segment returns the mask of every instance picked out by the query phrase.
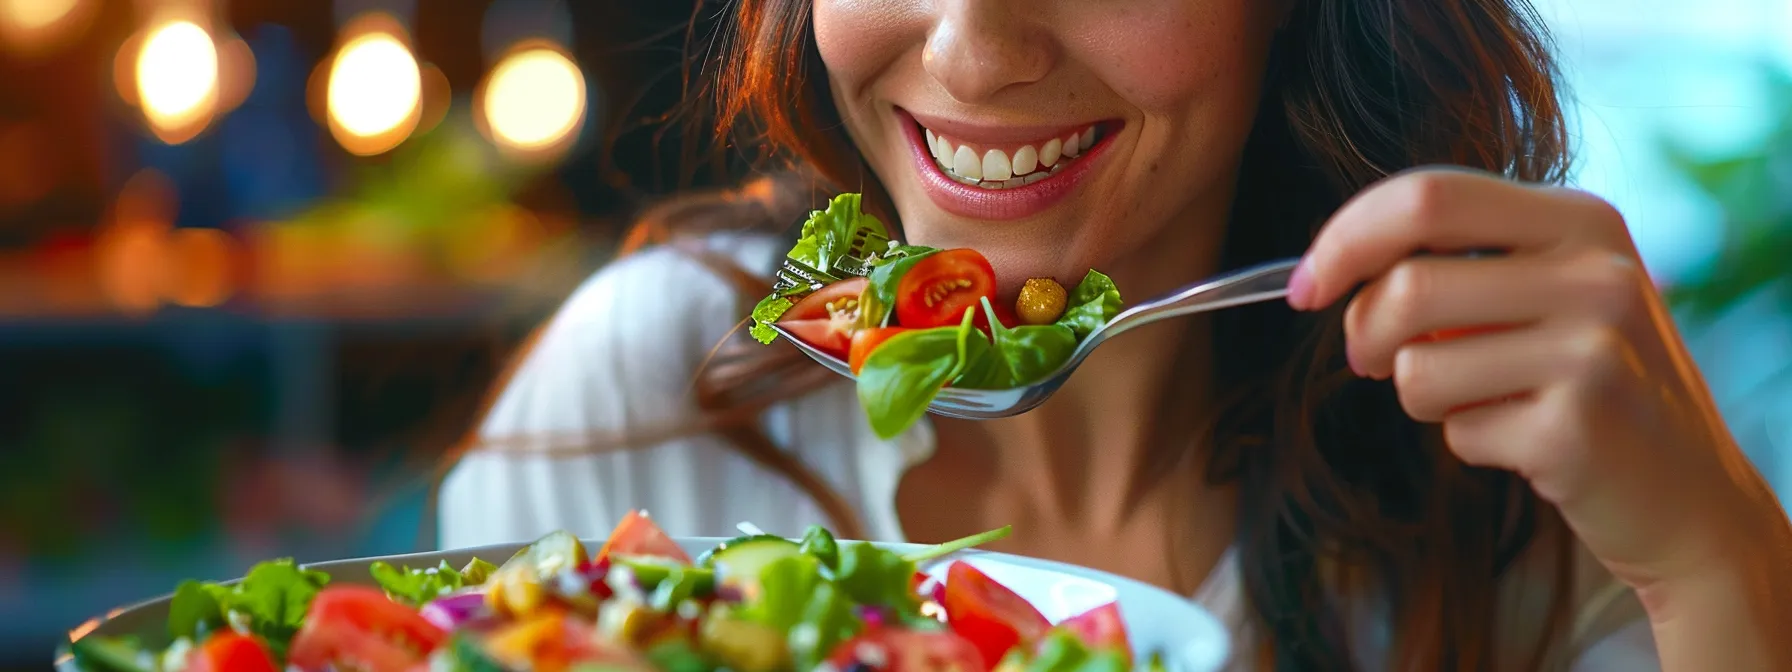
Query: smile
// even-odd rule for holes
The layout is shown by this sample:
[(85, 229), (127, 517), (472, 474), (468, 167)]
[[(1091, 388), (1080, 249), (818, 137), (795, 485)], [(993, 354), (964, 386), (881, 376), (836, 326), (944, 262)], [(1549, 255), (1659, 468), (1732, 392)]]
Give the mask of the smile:
[(1066, 197), (1095, 164), (1117, 124), (1107, 122), (1087, 123), (1061, 128), (992, 128), (915, 116), (900, 112), (922, 181), (933, 201), (943, 209), (960, 216), (988, 220), (1009, 220), (1035, 215)]

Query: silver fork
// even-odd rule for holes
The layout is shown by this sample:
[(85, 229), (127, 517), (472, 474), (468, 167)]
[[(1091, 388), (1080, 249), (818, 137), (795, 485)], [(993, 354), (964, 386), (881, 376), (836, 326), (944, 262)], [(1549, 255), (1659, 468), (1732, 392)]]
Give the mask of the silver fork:
[[(1093, 351), (1108, 339), (1132, 329), (1164, 319), (1282, 298), (1287, 295), (1287, 284), (1299, 259), (1284, 259), (1219, 275), (1138, 304), (1122, 312), (1083, 340), (1065, 363), (1049, 376), (1026, 386), (999, 390), (984, 390), (947, 387), (929, 404), (929, 411), (944, 416), (971, 419), (992, 419), (1016, 415), (1035, 408), (1056, 392)], [(843, 376), (854, 378), (848, 364), (797, 339), (774, 324), (773, 328), (813, 359)]]

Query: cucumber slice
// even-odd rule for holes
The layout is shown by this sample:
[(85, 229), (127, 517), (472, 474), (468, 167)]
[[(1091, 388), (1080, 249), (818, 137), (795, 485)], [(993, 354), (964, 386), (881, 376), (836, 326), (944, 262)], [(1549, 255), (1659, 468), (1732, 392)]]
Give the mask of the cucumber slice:
[(743, 590), (757, 582), (761, 571), (766, 565), (783, 558), (799, 555), (802, 549), (797, 543), (776, 536), (760, 535), (727, 543), (713, 551), (708, 559), (716, 574), (716, 579), (720, 584)]
[(750, 542), (763, 541), (789, 541), (777, 536), (768, 534), (751, 534), (737, 537), (724, 542), (698, 556), (696, 564), (703, 567), (713, 567), (715, 556), (737, 545)]
[(707, 594), (713, 591), (714, 571), (710, 568), (688, 566), (678, 561), (654, 556), (638, 556), (615, 554), (609, 557), (614, 566), (624, 567), (629, 570), (637, 585), (645, 591), (651, 591), (673, 574), (675, 570), (679, 571), (687, 581), (692, 582), (690, 588), (698, 594)]

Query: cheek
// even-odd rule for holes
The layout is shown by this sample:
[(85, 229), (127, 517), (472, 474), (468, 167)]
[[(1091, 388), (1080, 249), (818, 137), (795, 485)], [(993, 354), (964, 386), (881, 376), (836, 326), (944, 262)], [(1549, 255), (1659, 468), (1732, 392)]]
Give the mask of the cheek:
[(1194, 107), (1215, 104), (1226, 106), (1241, 100), (1253, 105), (1273, 19), (1267, 13), (1275, 3), (1258, 0), (1227, 0), (1204, 2), (1181, 0), (1160, 0), (1152, 2), (1127, 3), (1121, 11), (1108, 14), (1082, 45), (1083, 58), (1116, 93), (1148, 116), (1180, 115)]
[(912, 2), (892, 0), (815, 0), (813, 8), (813, 29), (818, 51), (837, 90), (855, 98), (860, 97), (860, 89), (876, 78), (877, 74), (899, 59), (909, 45), (918, 44), (924, 39), (925, 21), (919, 21)]

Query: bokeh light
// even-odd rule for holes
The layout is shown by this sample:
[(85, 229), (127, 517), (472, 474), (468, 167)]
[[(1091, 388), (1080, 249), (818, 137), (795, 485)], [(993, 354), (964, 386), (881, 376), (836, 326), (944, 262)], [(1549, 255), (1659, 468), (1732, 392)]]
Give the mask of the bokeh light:
[(382, 153), (402, 143), (415, 128), (419, 120), (422, 95), (422, 78), (419, 64), (407, 46), (391, 29), (372, 28), (355, 35), (344, 42), (330, 65), (325, 102), (330, 129), (340, 144), (351, 153), (366, 155)]
[(96, 0), (0, 0), (0, 47), (16, 54), (34, 56), (53, 51), (66, 44), (91, 21)]
[(210, 122), (218, 99), (219, 69), (217, 48), (210, 34), (196, 23), (182, 19), (160, 24), (149, 30), (136, 59), (135, 72), (137, 100), (156, 135), (170, 144), (182, 142), (197, 134)]
[(561, 51), (546, 44), (532, 44), (518, 47), (498, 63), (491, 73), (483, 89), (479, 107), (483, 123), (493, 141), (505, 149), (528, 154), (552, 153), (569, 145), (575, 140), (586, 113), (586, 82), (577, 64)]

